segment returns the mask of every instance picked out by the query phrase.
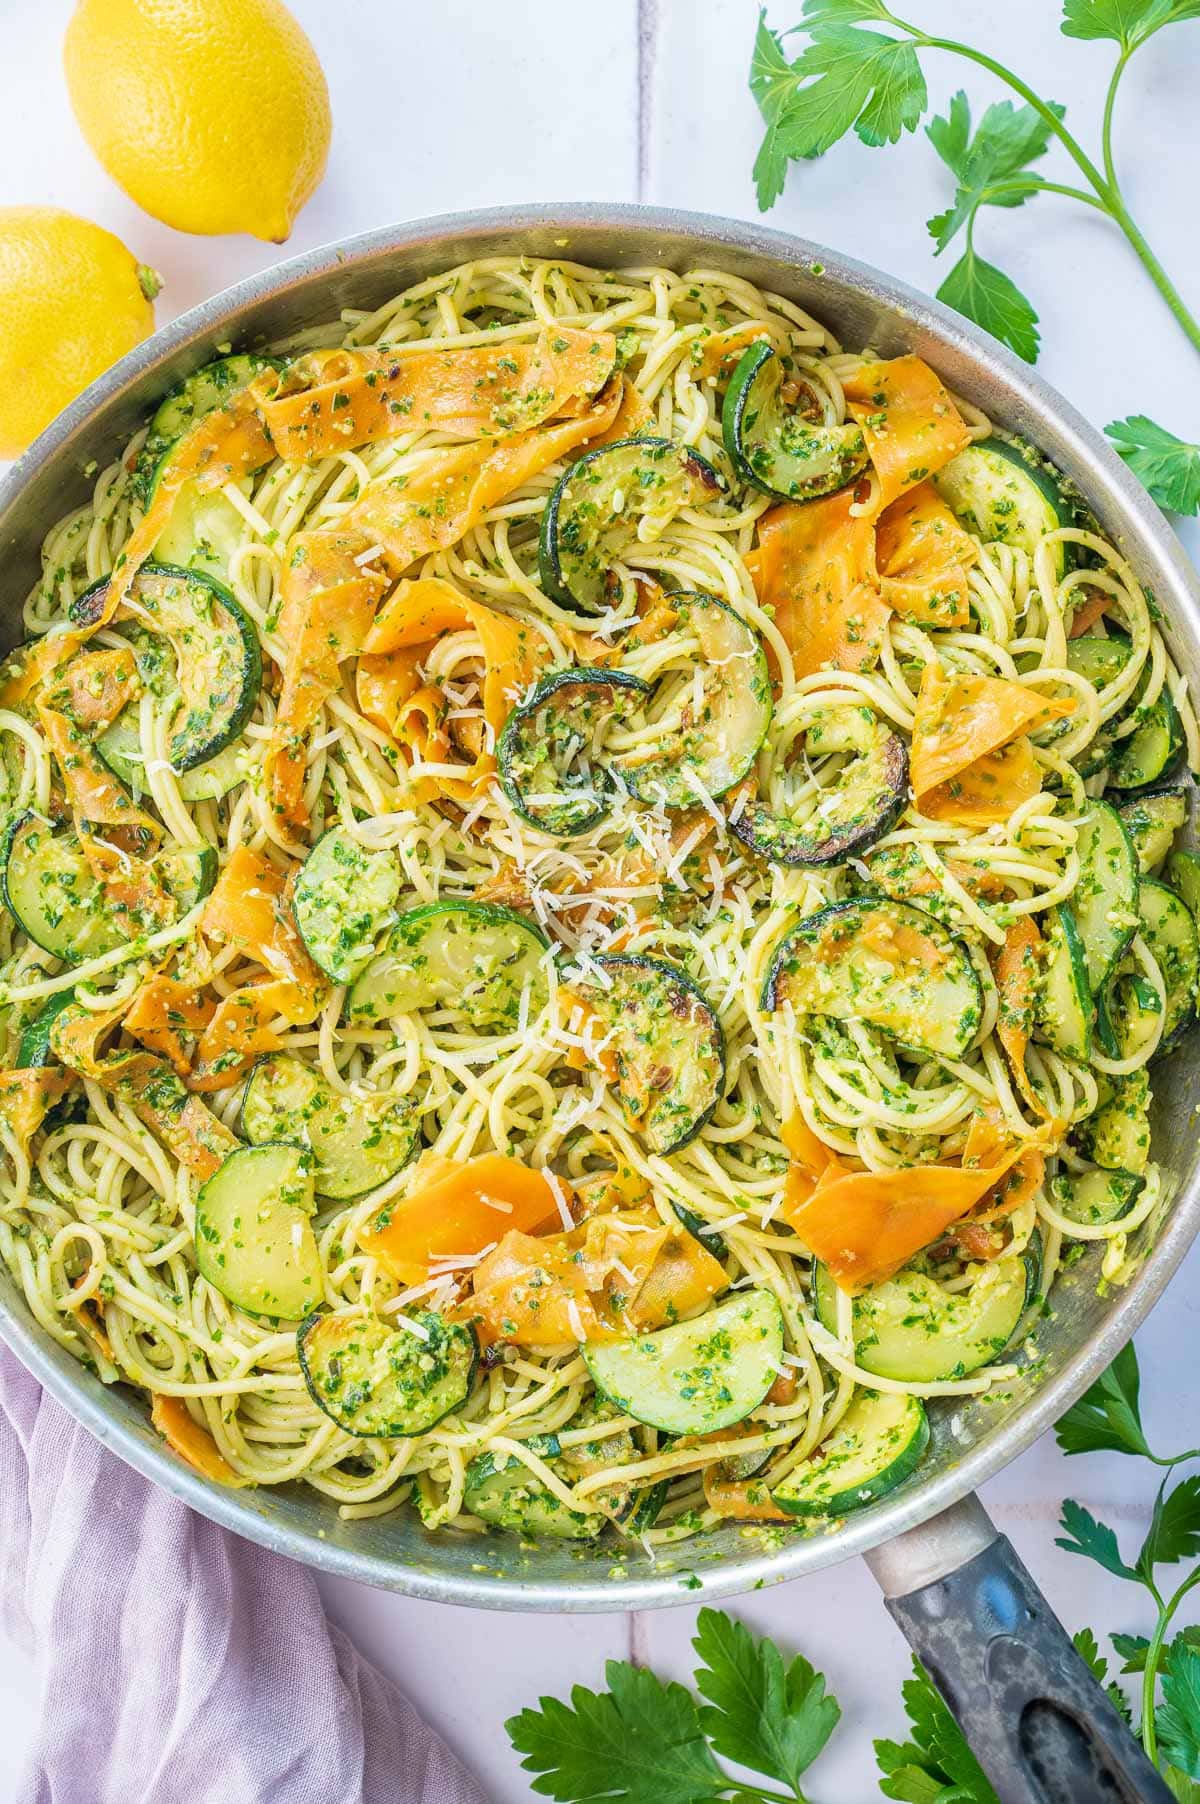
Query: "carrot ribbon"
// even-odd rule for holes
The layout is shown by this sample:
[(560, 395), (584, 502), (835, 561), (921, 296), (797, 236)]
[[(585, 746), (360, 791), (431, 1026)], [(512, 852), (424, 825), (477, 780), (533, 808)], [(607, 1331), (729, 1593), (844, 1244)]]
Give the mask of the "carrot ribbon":
[(936, 660), (925, 667), (916, 706), (910, 760), (911, 781), (918, 810), (927, 817), (978, 826), (1006, 820), (1016, 807), (1038, 792), (1041, 779), (1028, 734), (1073, 711), (1074, 703), (1064, 698), (1048, 698), (1029, 687), (1004, 679), (944, 671)]
[(789, 1122), (784, 1138), (792, 1155), (781, 1214), (812, 1253), (827, 1266), (836, 1284), (852, 1295), (889, 1277), (1001, 1185), (1008, 1174), (1029, 1156), (1032, 1163), (1022, 1168), (1020, 1186), (1003, 1198), (1003, 1208), (1010, 1209), (1041, 1182), (1041, 1147), (1059, 1135), (1061, 1123), (1047, 1123), (1034, 1142), (1007, 1137), (985, 1113), (972, 1119), (960, 1165), (925, 1165), (885, 1171), (861, 1171), (849, 1167), (800, 1121)]

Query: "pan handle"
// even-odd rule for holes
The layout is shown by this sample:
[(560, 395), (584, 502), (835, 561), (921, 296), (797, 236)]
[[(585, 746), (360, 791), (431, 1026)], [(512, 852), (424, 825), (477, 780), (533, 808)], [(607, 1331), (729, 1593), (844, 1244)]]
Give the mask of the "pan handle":
[(998, 1532), (978, 1500), (972, 1495), (939, 1516), (881, 1546), (866, 1556), (891, 1613), (961, 1726), (976, 1757), (1003, 1804), (1172, 1804), (1172, 1795), (1079, 1655), (1007, 1538)]

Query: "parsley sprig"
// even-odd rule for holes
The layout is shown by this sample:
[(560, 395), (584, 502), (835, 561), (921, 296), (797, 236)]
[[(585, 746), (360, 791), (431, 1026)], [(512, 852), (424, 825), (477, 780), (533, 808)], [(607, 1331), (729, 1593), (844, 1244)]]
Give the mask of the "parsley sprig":
[[(781, 35), (760, 15), (749, 82), (764, 119), (765, 133), (754, 167), (759, 207), (766, 211), (783, 192), (790, 162), (818, 157), (852, 131), (866, 146), (883, 147), (916, 130), (930, 109), (922, 58), (928, 52), (945, 52), (988, 72), (1017, 97), (988, 105), (975, 127), (966, 93), (956, 93), (946, 114), (929, 119), (925, 132), (956, 181), (952, 205), (927, 222), (938, 256), (959, 239), (962, 253), (938, 290), (938, 297), (990, 332), (1028, 361), (1035, 361), (1039, 350), (1038, 315), (1032, 302), (1003, 270), (979, 254), (976, 227), (984, 209), (1012, 209), (1041, 193), (1056, 193), (1109, 217), (1122, 232), (1195, 349), (1200, 350), (1200, 326), (1129, 210), (1117, 175), (1114, 136), (1118, 91), (1131, 59), (1158, 31), (1200, 17), (1200, 0), (1063, 0), (1062, 34), (1070, 39), (1108, 42), (1117, 47), (1104, 107), (1099, 151), (1091, 156), (1066, 123), (1066, 107), (1037, 93), (1019, 74), (971, 44), (927, 32), (893, 13), (883, 0), (804, 0), (801, 22)], [(1181, 514), (1200, 511), (1200, 449), (1139, 414), (1108, 427), (1114, 446), (1160, 504)], [(1075, 167), (1081, 182), (1052, 180), (1035, 167), (1056, 143)], [(806, 41), (790, 60), (783, 41), (797, 35)]]
[[(694, 1679), (703, 1704), (688, 1689), (621, 1661), (606, 1663), (607, 1693), (574, 1687), (570, 1705), (543, 1696), (538, 1709), (526, 1709), (504, 1725), (515, 1748), (525, 1755), (524, 1770), (541, 1775), (531, 1787), (536, 1793), (571, 1804), (707, 1804), (711, 1800), (735, 1799), (735, 1804), (809, 1804), (799, 1782), (826, 1744), (842, 1713), (820, 1674), (799, 1654), (786, 1664), (772, 1641), (755, 1639), (741, 1622), (707, 1608), (699, 1613), (693, 1645), (701, 1662)], [(729, 1774), (715, 1759), (718, 1755), (786, 1788), (767, 1788)]]
[[(546, 1697), (504, 1725), (537, 1794), (571, 1804), (817, 1804), (801, 1786), (838, 1725), (842, 1712), (821, 1674), (799, 1653), (788, 1660), (773, 1643), (721, 1612), (704, 1608), (696, 1619), (694, 1691), (622, 1661), (608, 1662), (604, 1693), (575, 1686), (569, 1703)], [(1143, 1589), (1153, 1604), (1155, 1620), (1150, 1636), (1120, 1632), (1109, 1636), (1120, 1669), (1114, 1674), (1090, 1627), (1076, 1632), (1074, 1645), (1161, 1770), (1179, 1804), (1200, 1804), (1200, 1626), (1174, 1627), (1181, 1605), (1200, 1582), (1200, 1472), (1174, 1481), (1177, 1466), (1200, 1458), (1200, 1448), (1173, 1455), (1153, 1452), (1142, 1425), (1138, 1361), (1129, 1346), (1056, 1425), (1056, 1436), (1065, 1453), (1113, 1452), (1143, 1459), (1163, 1470), (1148, 1531), (1134, 1561), (1127, 1561), (1114, 1530), (1073, 1499), (1064, 1502), (1058, 1546)], [(909, 1739), (875, 1741), (881, 1794), (904, 1804), (999, 1804), (946, 1703), (916, 1661), (902, 1694)], [(1141, 1699), (1135, 1716), (1120, 1681), (1137, 1679)], [(1186, 1561), (1198, 1561), (1172, 1587), (1163, 1574)]]
[[(1200, 1448), (1166, 1457), (1151, 1451), (1141, 1422), (1139, 1368), (1131, 1344), (1063, 1417), (1055, 1431), (1060, 1446), (1067, 1454), (1106, 1451), (1141, 1457), (1166, 1470), (1157, 1490), (1149, 1529), (1132, 1565), (1122, 1554), (1116, 1532), (1073, 1499), (1063, 1502), (1059, 1548), (1092, 1561), (1116, 1577), (1144, 1588), (1155, 1605), (1156, 1621), (1150, 1638), (1114, 1634), (1111, 1639), (1124, 1673), (1141, 1675), (1138, 1730), (1149, 1757), (1159, 1765), (1177, 1798), (1200, 1804), (1200, 1632), (1193, 1627), (1169, 1634), (1182, 1603), (1200, 1583), (1200, 1563), (1172, 1586), (1160, 1569), (1200, 1559), (1200, 1472), (1171, 1483), (1177, 1466), (1200, 1458)], [(1092, 1665), (1103, 1682), (1102, 1660)]]

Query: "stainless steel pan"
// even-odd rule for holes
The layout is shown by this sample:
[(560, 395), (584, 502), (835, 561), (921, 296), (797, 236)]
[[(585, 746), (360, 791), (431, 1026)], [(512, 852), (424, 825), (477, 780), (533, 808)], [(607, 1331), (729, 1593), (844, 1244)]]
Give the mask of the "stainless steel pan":
[[(50, 1392), (120, 1457), (207, 1516), (268, 1547), (339, 1575), (429, 1599), (501, 1609), (609, 1612), (712, 1599), (795, 1577), (858, 1553), (867, 1556), (895, 1616), (944, 1688), (1005, 1804), (1170, 1797), (1083, 1669), (1040, 1595), (971, 1492), (1038, 1437), (1114, 1356), (1153, 1305), (1185, 1253), (1200, 1221), (1200, 1163), (1192, 1120), (1199, 1087), (1196, 1057), (1186, 1050), (1162, 1066), (1156, 1080), (1155, 1152), (1179, 1187), (1173, 1214), (1153, 1253), (1127, 1289), (1098, 1298), (1090, 1259), (1057, 1283), (1053, 1314), (1037, 1333), (1042, 1365), (998, 1403), (960, 1403), (935, 1415), (933, 1447), (916, 1480), (836, 1530), (763, 1551), (730, 1526), (685, 1553), (700, 1593), (664, 1560), (654, 1568), (632, 1553), (615, 1573), (614, 1554), (551, 1544), (532, 1552), (505, 1538), (430, 1537), (412, 1514), (346, 1523), (312, 1490), (228, 1491), (192, 1473), (164, 1447), (132, 1392), (104, 1388), (38, 1328), (6, 1279), (0, 1280), (0, 1335)], [(1200, 586), (1161, 515), (1093, 428), (1023, 364), (951, 313), (887, 277), (809, 242), (727, 219), (637, 207), (575, 204), (450, 215), (375, 233), (293, 259), (193, 310), (122, 361), (58, 419), (0, 485), (1, 643), (18, 637), (21, 603), (38, 570), (38, 549), (46, 528), (90, 493), (87, 470), (110, 459), (166, 388), (228, 343), (246, 347), (335, 319), (342, 307), (372, 307), (401, 287), (471, 257), (524, 252), (606, 266), (721, 267), (789, 296), (832, 326), (846, 346), (917, 352), (998, 422), (1032, 438), (1079, 486), (1163, 609), (1193, 694), (1200, 693)]]

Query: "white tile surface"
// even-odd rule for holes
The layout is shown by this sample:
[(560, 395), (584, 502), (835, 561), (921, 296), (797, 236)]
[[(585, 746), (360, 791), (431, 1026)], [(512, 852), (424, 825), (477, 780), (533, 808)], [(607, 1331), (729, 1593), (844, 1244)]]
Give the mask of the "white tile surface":
[[(751, 168), (760, 126), (745, 85), (755, 12), (747, 0), (511, 0), (503, 7), (462, 0), (411, 10), (393, 0), (291, 0), (321, 52), (335, 98), (336, 136), (328, 179), (300, 220), (289, 251), (419, 213), (524, 199), (640, 199), (752, 217)], [(638, 1618), (502, 1618), (411, 1602), (331, 1580), (323, 1586), (330, 1611), (401, 1684), (481, 1776), (495, 1804), (515, 1804), (531, 1795), (501, 1732), (502, 1718), (542, 1692), (601, 1682), (603, 1659), (635, 1652), (676, 1677), (687, 1677), (691, 1609)], [(979, 245), (1031, 292), (1043, 319), (1042, 371), (1096, 422), (1143, 409), (1185, 433), (1200, 415), (1200, 366), (1113, 228), (1049, 197), (981, 225)], [(69, 0), (0, 0), (0, 200), (57, 202), (105, 223), (165, 274), (161, 321), (280, 254), (253, 241), (184, 239), (147, 220), (111, 185), (83, 147), (67, 105), (58, 59)], [(869, 1737), (899, 1730), (898, 1690), (908, 1659), (863, 1567), (849, 1565), (738, 1604), (749, 1623), (803, 1649), (827, 1671), (847, 1720), (813, 1779), (818, 1797), (850, 1804), (876, 1795)], [(793, 175), (771, 221), (843, 249), (931, 291), (941, 279), (922, 221), (947, 203), (950, 180), (920, 137), (881, 154), (851, 141)], [(1072, 1492), (1114, 1521), (1132, 1544), (1148, 1517), (1151, 1487), (1138, 1465), (1116, 1458), (1066, 1462), (1047, 1439), (989, 1487), (986, 1500), (1070, 1626), (1142, 1627), (1121, 1586), (1053, 1548), (1053, 1527), (1062, 1494)], [(1200, 25), (1169, 32), (1136, 63), (1123, 107), (1126, 192), (1152, 242), (1161, 243), (1183, 290), (1200, 297), (1200, 257), (1189, 163), (1168, 145), (1193, 129)], [(1107, 52), (1058, 38), (1053, 0), (913, 0), (922, 21), (1005, 53), (1035, 77), (1050, 66), (1078, 130), (1096, 123)], [(1165, 1447), (1195, 1436), (1195, 1382), (1188, 1353), (1200, 1336), (1200, 1253), (1193, 1257), (1139, 1339), (1153, 1432)], [(35, 1708), (20, 1651), (0, 1644), (0, 1795), (10, 1794)], [(946, 57), (928, 63), (932, 91), (944, 101), (964, 77)], [(984, 75), (969, 70), (966, 84), (980, 104), (998, 96)], [(776, 25), (791, 25), (798, 1), (769, 9)]]

